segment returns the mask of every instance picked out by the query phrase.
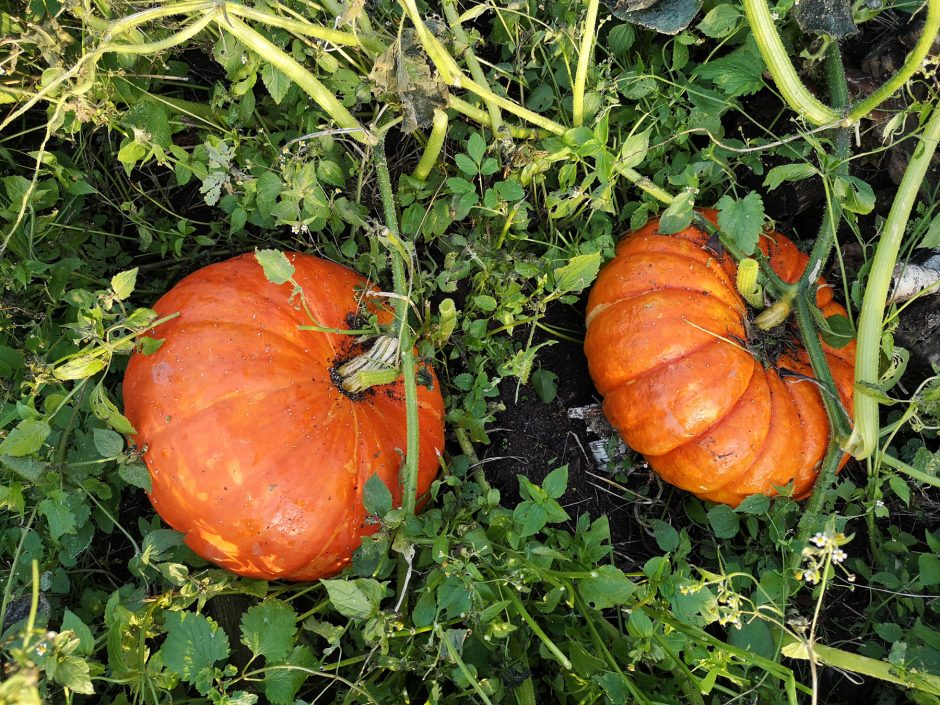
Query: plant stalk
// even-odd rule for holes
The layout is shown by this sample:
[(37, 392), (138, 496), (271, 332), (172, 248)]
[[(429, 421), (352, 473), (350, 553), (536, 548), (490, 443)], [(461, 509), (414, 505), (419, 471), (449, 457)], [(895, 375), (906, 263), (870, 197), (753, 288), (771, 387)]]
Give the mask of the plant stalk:
[(789, 106), (816, 126), (840, 123), (843, 119), (840, 114), (817, 99), (807, 88), (798, 75), (781, 40), (766, 0), (743, 0), (746, 15), (761, 54), (780, 92)]
[(869, 387), (877, 387), (880, 378), (879, 363), (885, 306), (894, 268), (912, 208), (940, 138), (940, 106), (934, 105), (928, 122), (906, 169), (883, 229), (871, 266), (858, 323), (858, 342), (856, 355), (854, 411), (855, 429), (846, 449), (859, 460), (867, 458), (874, 452), (879, 435), (879, 402), (876, 396), (870, 393)]
[(599, 5), (599, 0), (588, 0), (588, 6), (581, 37), (572, 98), (572, 107), (573, 123), (575, 127), (582, 126), (584, 118), (584, 98), (587, 74), (593, 54)]
[(421, 158), (412, 175), (416, 180), (425, 181), (439, 158), (448, 129), (448, 114), (443, 110), (435, 108), (433, 115), (431, 132)]

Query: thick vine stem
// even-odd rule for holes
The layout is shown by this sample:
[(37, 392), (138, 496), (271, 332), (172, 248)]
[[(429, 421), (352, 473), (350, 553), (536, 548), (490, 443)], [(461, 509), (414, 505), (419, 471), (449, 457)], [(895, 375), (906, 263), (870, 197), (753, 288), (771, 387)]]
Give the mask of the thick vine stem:
[(238, 19), (229, 15), (215, 18), (220, 29), (233, 35), (247, 47), (286, 75), (310, 96), (340, 127), (350, 130), (350, 136), (359, 141), (368, 145), (374, 143), (374, 138), (342, 104), (315, 76), (292, 57), (261, 34)]
[[(473, 79), (479, 84), (489, 89), (489, 85), (482, 68), (472, 48), (470, 39), (461, 25), (454, 0), (442, 0), (442, 6), (445, 17), (458, 42), (464, 46), (463, 54), (467, 66)], [(490, 117), (490, 127), (494, 133), (498, 133), (502, 125), (500, 109), (493, 101), (483, 99)]]
[(879, 434), (879, 401), (869, 390), (879, 382), (879, 362), (885, 305), (898, 253), (914, 203), (940, 138), (940, 105), (936, 105), (904, 174), (877, 245), (867, 283), (858, 324), (858, 343), (856, 355), (854, 412), (855, 429), (846, 449), (858, 459), (868, 458), (876, 447)]
[(813, 124), (818, 126), (842, 122), (843, 116), (817, 99), (807, 88), (798, 75), (782, 42), (766, 0), (743, 0), (746, 15), (761, 54), (778, 88), (789, 106)]
[(447, 113), (443, 110), (435, 108), (433, 113), (432, 128), (422, 156), (411, 177), (421, 181), (425, 181), (436, 163), (442, 149), (449, 123)]
[(588, 6), (581, 37), (572, 98), (572, 107), (573, 123), (575, 127), (582, 125), (584, 120), (584, 100), (586, 81), (589, 66), (593, 53), (599, 5), (599, 0), (588, 0)]

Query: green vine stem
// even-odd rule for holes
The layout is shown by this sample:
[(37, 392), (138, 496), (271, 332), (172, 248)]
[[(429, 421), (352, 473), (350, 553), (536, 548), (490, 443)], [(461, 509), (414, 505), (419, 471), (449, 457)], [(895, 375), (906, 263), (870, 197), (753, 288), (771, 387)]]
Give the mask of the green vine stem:
[(573, 123), (576, 128), (584, 123), (584, 98), (587, 74), (589, 66), (593, 53), (599, 4), (599, 0), (588, 0), (588, 6), (581, 37), (572, 98), (572, 107)]
[(293, 58), (262, 35), (234, 16), (216, 17), (216, 22), (222, 30), (231, 33), (249, 49), (278, 69), (286, 75), (312, 97), (317, 104), (341, 127), (349, 130), (352, 137), (360, 142), (370, 145), (375, 143), (375, 139), (325, 86), (309, 71)]
[[(403, 371), (406, 414), (406, 446), (400, 481), (403, 491), (402, 505), (408, 515), (415, 513), (420, 445), (417, 391), (413, 342), (410, 328), (407, 323), (408, 307), (408, 293), (403, 260), (396, 247), (389, 247), (395, 292), (399, 295), (395, 302), (395, 330), (399, 339), (399, 346)], [(381, 131), (373, 149), (375, 170), (384, 212), (385, 224), (391, 234), (399, 241), (401, 237), (399, 229), (394, 197), (385, 149), (385, 132)]]
[(927, 0), (927, 15), (920, 37), (900, 70), (873, 93), (855, 105), (848, 114), (849, 121), (855, 122), (864, 117), (874, 110), (897, 91), (918, 71), (922, 69), (931, 49), (940, 28), (940, 0)]
[(879, 453), (877, 457), (878, 461), (895, 469), (916, 481), (936, 488), (940, 488), (940, 477), (934, 475), (930, 475), (913, 467), (907, 463), (885, 453)]
[[(490, 117), (487, 112), (452, 94), (448, 98), (448, 107), (480, 124), (485, 127), (491, 127)], [(543, 130), (535, 130), (531, 128), (503, 123), (503, 129), (508, 130), (511, 137), (519, 139), (532, 139), (540, 136), (550, 134)]]
[[(472, 77), (477, 83), (489, 89), (489, 84), (472, 48), (471, 40), (462, 27), (454, 0), (442, 0), (442, 6), (445, 17), (458, 42), (463, 46), (464, 59)], [(494, 133), (498, 133), (503, 125), (499, 106), (491, 100), (483, 99), (490, 118), (490, 127)]]
[(895, 264), (912, 208), (940, 138), (940, 105), (934, 105), (931, 116), (906, 169), (877, 246), (867, 282), (858, 324), (858, 342), (856, 355), (854, 413), (855, 429), (846, 449), (858, 459), (869, 458), (876, 447), (879, 434), (879, 400), (870, 390), (879, 383), (879, 363), (885, 306)]
[(815, 125), (837, 124), (842, 121), (842, 116), (813, 96), (799, 77), (784, 47), (766, 0), (743, 0), (746, 15), (761, 54), (779, 90), (790, 107)]
[(305, 21), (285, 18), (242, 5), (225, 2), (223, 6), (226, 13), (275, 27), (281, 28), (296, 34), (326, 41), (336, 45), (356, 47), (362, 47), (372, 52), (379, 53), (385, 49), (384, 44), (366, 36), (358, 35), (322, 26)]
[(439, 158), (448, 129), (448, 117), (445, 111), (435, 108), (432, 121), (432, 128), (422, 156), (411, 176), (418, 180), (425, 181)]
[(507, 585), (505, 591), (500, 593), (506, 596), (512, 604), (515, 610), (545, 647), (565, 670), (572, 670), (572, 664), (570, 660), (548, 636), (526, 609), (521, 600), (516, 593), (516, 588), (512, 585)]

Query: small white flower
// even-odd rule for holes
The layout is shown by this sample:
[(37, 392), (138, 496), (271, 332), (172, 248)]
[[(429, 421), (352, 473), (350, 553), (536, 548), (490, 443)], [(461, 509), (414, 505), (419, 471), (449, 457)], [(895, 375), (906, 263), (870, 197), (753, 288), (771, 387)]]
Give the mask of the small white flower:
[(832, 556), (832, 561), (835, 563), (842, 563), (847, 557), (847, 553), (840, 548), (838, 548), (833, 551)]
[(827, 536), (820, 532), (819, 532), (811, 539), (814, 544), (818, 547), (822, 548), (826, 546), (829, 540)]

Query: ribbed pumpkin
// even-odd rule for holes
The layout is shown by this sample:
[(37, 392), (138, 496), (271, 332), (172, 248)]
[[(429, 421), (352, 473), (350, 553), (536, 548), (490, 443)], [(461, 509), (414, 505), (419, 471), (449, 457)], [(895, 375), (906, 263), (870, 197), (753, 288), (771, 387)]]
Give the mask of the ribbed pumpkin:
[[(402, 382), (375, 388), (355, 399), (343, 393), (330, 377), (333, 364), (351, 349), (352, 336), (297, 330), (312, 323), (297, 300), (288, 301), (292, 287), (270, 284), (252, 253), (195, 271), (171, 289), (153, 307), (162, 317), (179, 311), (179, 316), (159, 326), (151, 335), (166, 340), (154, 354), (133, 354), (123, 384), (126, 415), (133, 424), (152, 479), (151, 502), (166, 523), (185, 534), (185, 542), (199, 555), (242, 576), (273, 579), (312, 580), (335, 574), (348, 564), (363, 535), (377, 530), (367, 522), (362, 496), (365, 483), (374, 472), (391, 489), (396, 505), (401, 499), (398, 474), (407, 440)], [(345, 330), (358, 313), (376, 308), (364, 296), (368, 281), (349, 269), (315, 257), (291, 252), (288, 256), (317, 325)], [(435, 475), (443, 442), (443, 402), (433, 370), (423, 366), (418, 387), (420, 442), (418, 494), (426, 493)], [(382, 309), (378, 320), (388, 322), (392, 313)]]
[[(736, 506), (746, 495), (771, 493), (793, 481), (793, 495), (800, 499), (809, 493), (827, 448), (829, 428), (820, 390), (791, 321), (771, 356), (754, 354), (761, 342), (749, 322), (749, 311), (735, 285), (736, 261), (707, 247), (708, 236), (695, 226), (673, 235), (660, 235), (656, 219), (620, 241), (614, 258), (602, 269), (588, 297), (585, 346), (591, 376), (603, 399), (605, 415), (630, 447), (641, 453), (665, 481), (705, 499)], [(809, 260), (785, 236), (775, 232), (763, 235), (759, 245), (776, 273), (786, 282), (797, 282)], [(838, 350), (822, 344), (845, 408), (851, 410), (855, 341)], [(833, 299), (832, 289), (819, 279), (816, 303), (826, 318), (846, 313)]]

